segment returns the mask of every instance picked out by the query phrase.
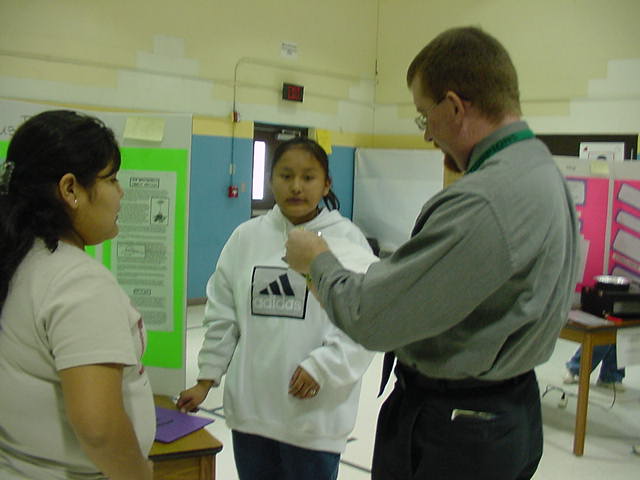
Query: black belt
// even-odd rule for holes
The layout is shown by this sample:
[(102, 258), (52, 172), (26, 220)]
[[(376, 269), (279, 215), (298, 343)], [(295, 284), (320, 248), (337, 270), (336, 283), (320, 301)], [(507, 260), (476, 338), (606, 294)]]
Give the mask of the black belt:
[(533, 374), (532, 370), (512, 378), (501, 380), (483, 380), (474, 378), (456, 379), (445, 379), (428, 377), (415, 370), (397, 361), (395, 372), (399, 384), (403, 389), (412, 388), (442, 392), (461, 390), (507, 387), (519, 384)]

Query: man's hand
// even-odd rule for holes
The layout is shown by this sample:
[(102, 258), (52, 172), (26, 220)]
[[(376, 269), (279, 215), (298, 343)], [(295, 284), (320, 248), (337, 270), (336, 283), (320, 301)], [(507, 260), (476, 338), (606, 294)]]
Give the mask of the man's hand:
[(289, 233), (286, 245), (286, 254), (284, 259), (294, 271), (307, 275), (310, 271), (311, 264), (318, 255), (326, 251), (329, 251), (329, 247), (322, 237), (320, 233), (310, 231), (301, 229), (294, 229)]

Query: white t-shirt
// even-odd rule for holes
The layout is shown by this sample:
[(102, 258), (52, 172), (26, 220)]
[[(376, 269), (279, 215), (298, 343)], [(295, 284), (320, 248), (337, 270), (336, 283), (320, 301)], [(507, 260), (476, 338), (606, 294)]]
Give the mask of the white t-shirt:
[[(146, 344), (146, 334), (140, 314), (133, 308), (128, 297), (108, 270), (80, 249), (60, 241), (56, 251), (52, 254), (39, 239), (19, 266), (11, 282), (7, 298), (0, 316), (0, 466), (0, 479), (10, 478), (8, 471), (21, 472), (26, 478), (49, 479), (102, 478), (83, 451), (66, 417), (58, 371), (75, 366), (105, 363), (124, 363), (123, 382), (123, 399), (126, 410), (133, 424), (143, 453), (147, 454), (151, 447), (155, 432), (155, 415), (151, 388), (141, 360)], [(15, 478), (22, 478), (14, 472)]]

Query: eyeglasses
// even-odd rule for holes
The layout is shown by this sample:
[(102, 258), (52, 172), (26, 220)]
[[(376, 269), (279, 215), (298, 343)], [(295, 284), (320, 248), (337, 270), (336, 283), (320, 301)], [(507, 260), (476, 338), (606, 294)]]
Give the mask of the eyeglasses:
[(443, 97), (442, 99), (433, 104), (426, 112), (421, 114), (417, 116), (414, 120), (419, 129), (423, 131), (427, 129), (429, 116), (435, 107), (441, 103), (444, 99)]

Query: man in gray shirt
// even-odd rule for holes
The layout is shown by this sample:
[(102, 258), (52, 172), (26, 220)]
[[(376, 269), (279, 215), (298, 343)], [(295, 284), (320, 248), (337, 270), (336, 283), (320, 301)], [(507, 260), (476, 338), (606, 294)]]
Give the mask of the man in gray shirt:
[(394, 353), (398, 360), (395, 371), (398, 381), (379, 414), (372, 479), (528, 479), (534, 474), (542, 454), (542, 427), (538, 386), (533, 368), (549, 359), (571, 304), (577, 268), (577, 220), (570, 193), (547, 148), (521, 120), (517, 74), (506, 50), (495, 38), (474, 27), (446, 30), (419, 52), (408, 69), (407, 78), (419, 116), (416, 120), (427, 141), (436, 141), (448, 166), (466, 175), (428, 201), (418, 217), (410, 239), (389, 257), (371, 266), (365, 275), (344, 270), (321, 237), (306, 231), (290, 232), (286, 258), (292, 268), (306, 274), (332, 321), (365, 348)]

